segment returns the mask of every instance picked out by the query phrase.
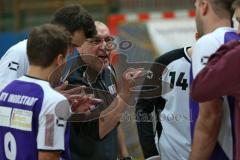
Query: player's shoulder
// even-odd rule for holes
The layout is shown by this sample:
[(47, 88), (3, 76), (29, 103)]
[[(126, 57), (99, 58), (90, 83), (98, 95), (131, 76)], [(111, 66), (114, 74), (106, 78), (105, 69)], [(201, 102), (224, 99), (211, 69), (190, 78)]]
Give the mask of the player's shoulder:
[(27, 43), (27, 39), (23, 40), (14, 45), (10, 48), (9, 49), (8, 51), (17, 51), (20, 52), (18, 51), (24, 52), (22, 51), (26, 52)]
[(27, 76), (23, 76), (18, 79), (18, 80), (23, 81), (30, 83), (32, 83), (37, 86), (38, 86), (38, 88), (42, 90), (43, 94), (43, 99), (47, 101), (54, 102), (63, 101), (61, 100), (66, 100), (66, 98), (60, 93), (53, 89), (50, 85), (48, 81), (38, 79)]
[(221, 27), (217, 29), (210, 33), (206, 34), (199, 39), (196, 43), (196, 46), (198, 46), (198, 48), (202, 48), (217, 47), (218, 49), (219, 45), (224, 44), (225, 36), (226, 33), (231, 32), (235, 32), (236, 30), (230, 27)]
[(57, 117), (61, 116), (61, 118), (67, 119), (69, 117), (70, 113), (69, 111), (70, 105), (66, 97), (63, 96), (63, 95), (52, 88), (51, 87), (49, 84), (48, 86), (44, 86), (44, 95), (41, 112), (41, 115), (48, 114), (56, 114)]
[(25, 39), (21, 41), (12, 46), (11, 48), (18, 48), (18, 49), (26, 47), (27, 43), (27, 39)]
[(66, 100), (66, 97), (65, 97), (60, 93), (54, 89), (49, 85), (48, 85), (44, 84), (46, 85), (42, 85), (44, 93), (44, 99), (48, 101), (48, 102), (52, 102), (57, 103), (61, 101)]
[(26, 56), (27, 40), (26, 38), (25, 40), (23, 40), (14, 45), (9, 48), (3, 56), (2, 59), (6, 58), (7, 57), (13, 58)]
[(200, 57), (200, 59), (202, 55), (208, 56), (215, 52), (223, 43), (223, 39), (222, 41), (221, 38), (217, 38), (217, 36), (212, 33), (205, 35), (198, 40), (193, 48), (192, 60), (193, 59), (195, 59), (195, 57)]
[(178, 48), (180, 49), (176, 49), (168, 52), (162, 55), (155, 59), (156, 64), (157, 63), (160, 63), (166, 65), (166, 66), (175, 61), (184, 57), (184, 59), (185, 57), (187, 61), (190, 61), (186, 54), (186, 48)]
[(207, 34), (198, 39), (195, 46), (201, 47), (211, 45), (209, 44), (216, 43), (218, 41), (217, 38), (217, 37), (214, 33), (211, 33)]

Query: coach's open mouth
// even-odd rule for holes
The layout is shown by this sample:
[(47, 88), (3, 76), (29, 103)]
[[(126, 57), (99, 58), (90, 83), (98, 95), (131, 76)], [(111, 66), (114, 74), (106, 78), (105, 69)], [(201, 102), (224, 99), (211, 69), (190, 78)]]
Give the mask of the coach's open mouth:
[(106, 55), (101, 55), (103, 56), (98, 56), (98, 58), (100, 58), (104, 63), (108, 62), (108, 56)]

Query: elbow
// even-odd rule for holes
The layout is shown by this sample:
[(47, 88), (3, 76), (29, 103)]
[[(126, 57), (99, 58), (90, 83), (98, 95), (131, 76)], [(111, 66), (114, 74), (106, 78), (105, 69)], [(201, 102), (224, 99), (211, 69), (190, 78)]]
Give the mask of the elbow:
[(197, 124), (198, 128), (200, 127), (201, 132), (205, 135), (205, 136), (210, 137), (214, 139), (214, 138), (218, 137), (218, 135), (220, 131), (222, 119), (222, 114), (218, 113), (219, 114), (210, 114), (207, 116), (201, 116), (201, 113), (199, 116)]
[(216, 112), (218, 113), (213, 113), (209, 114), (207, 118), (205, 119), (211, 124), (212, 124), (216, 125), (220, 123), (223, 116), (224, 115), (220, 112)]
[(101, 140), (105, 138), (105, 136), (110, 132), (108, 130), (103, 127), (102, 127), (100, 128), (99, 129), (99, 140)]
[[(217, 108), (216, 106), (215, 109), (209, 108), (204, 114), (202, 114), (203, 116), (202, 117), (208, 121), (212, 121), (213, 122), (221, 120), (223, 116), (223, 113), (222, 106)], [(213, 108), (214, 108), (214, 106), (212, 106)], [(201, 114), (201, 111), (200, 112)]]
[(206, 120), (205, 118), (204, 124), (205, 122), (205, 126), (209, 132), (209, 136), (212, 137), (216, 137), (219, 133), (221, 125), (222, 119), (222, 113), (216, 113), (214, 114), (210, 114)]
[(107, 134), (103, 132), (102, 129), (99, 129), (99, 139), (102, 140), (106, 135)]
[(99, 134), (98, 139), (101, 140), (108, 134), (110, 130), (106, 125), (107, 124), (103, 124), (105, 123), (100, 120), (102, 119), (99, 119)]
[(208, 127), (210, 130), (215, 128), (219, 128), (219, 127), (221, 124), (223, 116), (223, 107), (221, 106), (213, 106), (213, 105), (208, 107), (202, 108), (200, 105), (200, 112), (199, 117), (201, 120), (204, 126), (208, 126)]

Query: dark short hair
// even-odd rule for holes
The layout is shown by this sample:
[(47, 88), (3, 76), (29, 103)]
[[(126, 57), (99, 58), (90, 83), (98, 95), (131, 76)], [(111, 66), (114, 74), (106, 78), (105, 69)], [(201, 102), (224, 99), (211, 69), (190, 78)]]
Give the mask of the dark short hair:
[(240, 0), (235, 0), (232, 5), (232, 9), (236, 10), (235, 9), (239, 7), (240, 7)]
[(229, 17), (230, 15), (230, 19), (231, 18), (233, 14), (232, 5), (234, 1), (235, 0), (210, 0), (210, 2), (215, 13), (220, 17)]
[(60, 54), (61, 54), (66, 57), (66, 53), (70, 45), (71, 41), (71, 34), (63, 27), (51, 24), (45, 24), (40, 26), (33, 28), (29, 35), (27, 43), (27, 53), (30, 65), (36, 65), (45, 68), (51, 65), (56, 57)]
[(88, 12), (88, 11), (83, 8), (82, 6), (78, 5), (68, 5), (64, 7), (59, 9), (55, 12), (51, 21), (51, 23), (56, 24), (62, 25), (71, 33), (73, 33), (78, 30), (83, 30), (86, 37), (86, 38), (90, 38), (96, 35), (97, 32), (96, 29), (93, 18), (91, 16)]

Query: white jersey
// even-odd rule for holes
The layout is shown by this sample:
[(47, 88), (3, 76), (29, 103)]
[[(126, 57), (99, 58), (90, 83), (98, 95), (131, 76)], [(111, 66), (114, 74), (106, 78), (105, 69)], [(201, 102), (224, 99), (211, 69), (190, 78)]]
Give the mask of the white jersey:
[[(232, 28), (228, 27), (221, 27), (223, 28), (219, 28), (212, 32), (200, 38), (195, 45), (193, 49), (192, 60), (193, 75), (194, 77), (195, 78), (198, 72), (205, 66), (208, 61), (208, 58), (219, 49), (220, 46), (222, 45), (232, 37), (230, 37), (226, 33), (236, 32), (234, 31), (237, 31)], [(231, 36), (231, 34), (229, 35)]]
[[(198, 40), (194, 48), (193, 47), (192, 62), (192, 68), (193, 78), (195, 78), (198, 73), (202, 70), (208, 61), (208, 58), (220, 48), (220, 46), (229, 41), (235, 39), (236, 35), (234, 29), (229, 27), (221, 27), (223, 28), (219, 28), (212, 32), (204, 36)], [(230, 110), (226, 98), (224, 98), (223, 107), (224, 111), (223, 112), (224, 114), (221, 127), (217, 145), (211, 157), (213, 159), (218, 159), (220, 158), (224, 160), (227, 159), (233, 159), (233, 149), (232, 132), (230, 114)], [(198, 104), (195, 104), (191, 103), (191, 107), (193, 114), (199, 112), (194, 110), (198, 107), (195, 106)], [(197, 119), (196, 115), (193, 119), (193, 127), (194, 129), (195, 121)]]
[(27, 40), (24, 40), (16, 44), (7, 50), (7, 51), (3, 56), (0, 61), (0, 66), (1, 70), (0, 75), (0, 90), (5, 86), (14, 80), (26, 74), (29, 66), (29, 61), (28, 61), (26, 49), (27, 45)]
[[(0, 93), (0, 117), (4, 118), (0, 121), (0, 159), (16, 159), (20, 160), (31, 159), (38, 159), (38, 151), (44, 150), (45, 151), (64, 151), (65, 147), (65, 136), (66, 122), (58, 118), (55, 113), (55, 108), (63, 103), (69, 105), (66, 98), (62, 95), (51, 88), (49, 82), (42, 80), (36, 79), (31, 77), (23, 76), (7, 85)], [(7, 140), (11, 149), (7, 147), (3, 147), (3, 146)]]
[(165, 54), (158, 59), (157, 62), (166, 65), (166, 72), (162, 75), (163, 89), (163, 93), (162, 98), (166, 101), (164, 108), (159, 116), (163, 129), (159, 141), (159, 148), (161, 160), (184, 160), (188, 159), (191, 147), (190, 121), (189, 102), (189, 83), (190, 63), (190, 59), (187, 53), (186, 48), (181, 48), (183, 49), (178, 49)]

